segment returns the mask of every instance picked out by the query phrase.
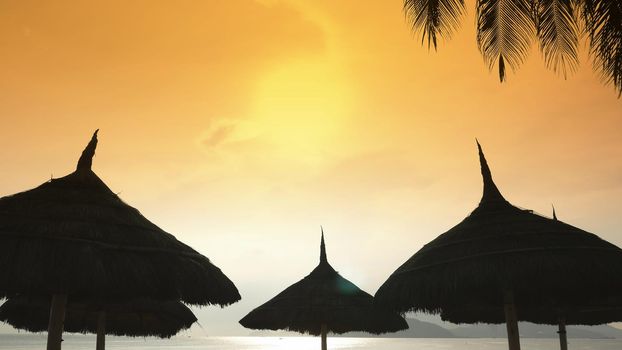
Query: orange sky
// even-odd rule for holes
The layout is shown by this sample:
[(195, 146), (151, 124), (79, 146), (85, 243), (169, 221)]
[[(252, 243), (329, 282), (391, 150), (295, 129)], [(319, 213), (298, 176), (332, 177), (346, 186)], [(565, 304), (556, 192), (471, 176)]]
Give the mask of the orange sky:
[(126, 201), (139, 209), (151, 220), (215, 261), (239, 286), (244, 301), (224, 310), (205, 308), (198, 314), (207, 334), (246, 334), (236, 320), (311, 270), (318, 261), (319, 224), (325, 227), (329, 259), (342, 274), (372, 294), (390, 273), (428, 241), (460, 221), (477, 205), (481, 192), (475, 136), (482, 142), (497, 182), (505, 196), (515, 204), (549, 215), (551, 202), (556, 205), (560, 219), (593, 232), (618, 245), (622, 245), (620, 206), (622, 195), (622, 101), (612, 87), (601, 86), (584, 49), (581, 69), (566, 80), (547, 70), (536, 49), (521, 69), (503, 84), (488, 70), (476, 48), (472, 2), (460, 31), (435, 53), (421, 47), (419, 37), (412, 37), (401, 11), (401, 1), (206, 0), (186, 1), (40, 1), (12, 0), (0, 2), (0, 150), (0, 196), (34, 187), (50, 177), (71, 173), (79, 154), (95, 128), (102, 129), (94, 169)]

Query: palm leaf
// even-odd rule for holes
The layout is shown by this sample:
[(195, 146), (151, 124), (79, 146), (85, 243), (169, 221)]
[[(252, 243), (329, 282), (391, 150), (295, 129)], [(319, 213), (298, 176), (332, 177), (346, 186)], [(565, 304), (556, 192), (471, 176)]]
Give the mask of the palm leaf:
[(557, 72), (562, 72), (565, 78), (569, 72), (574, 72), (578, 65), (578, 55), (577, 51), (578, 41), (578, 32), (577, 19), (575, 15), (573, 0), (542, 0), (533, 2), (536, 4), (535, 22), (541, 51), (544, 56), (546, 66)]
[(427, 37), (428, 49), (433, 45), (436, 50), (437, 44), (437, 36), (448, 38), (459, 25), (460, 19), (464, 11), (464, 0), (404, 0), (403, 8), (407, 18), (411, 24), (413, 32), (422, 32), (422, 45)]
[(479, 48), (491, 70), (498, 61), (499, 75), (501, 81), (505, 81), (505, 65), (507, 64), (514, 70), (523, 62), (528, 53), (534, 31), (534, 25), (532, 13), (533, 8), (529, 0), (479, 0), (477, 4), (477, 40)]
[(586, 25), (586, 30), (589, 36), (590, 46), (590, 51), (594, 58), (594, 68), (600, 72), (605, 83), (613, 84), (620, 96), (622, 93), (622, 0), (583, 0), (582, 14)]

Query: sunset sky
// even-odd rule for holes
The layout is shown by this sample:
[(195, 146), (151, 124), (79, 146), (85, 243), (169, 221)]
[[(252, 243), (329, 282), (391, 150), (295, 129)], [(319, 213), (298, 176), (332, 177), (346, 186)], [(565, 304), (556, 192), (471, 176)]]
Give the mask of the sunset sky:
[(412, 34), (402, 12), (402, 1), (321, 0), (71, 1), (4, 0), (0, 2), (0, 196), (22, 191), (73, 171), (79, 155), (95, 128), (101, 129), (93, 170), (124, 200), (141, 211), (149, 219), (211, 259), (236, 283), (244, 300), (228, 308), (206, 307), (197, 312), (203, 331), (210, 335), (249, 334), (236, 322), (250, 311), (311, 271), (318, 262), (320, 225), (325, 229), (329, 262), (345, 277), (372, 294), (397, 267), (426, 243), (462, 220), (476, 206), (482, 193), (475, 137), (482, 143), (498, 186), (511, 203), (549, 216), (554, 203), (559, 218), (622, 247), (622, 103), (613, 87), (602, 85), (583, 46), (580, 70), (566, 79), (546, 69), (536, 46), (524, 65), (501, 85), (495, 72), (489, 72), (475, 45), (474, 3), (467, 1), (468, 14), (453, 39), (441, 42), (437, 53), (421, 46), (420, 37)]

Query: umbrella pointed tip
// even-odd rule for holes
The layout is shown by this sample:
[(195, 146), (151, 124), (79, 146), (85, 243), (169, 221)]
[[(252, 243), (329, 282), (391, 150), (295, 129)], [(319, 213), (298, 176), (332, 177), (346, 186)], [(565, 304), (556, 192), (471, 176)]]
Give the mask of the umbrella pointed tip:
[(320, 254), (320, 262), (327, 262), (327, 258), (326, 251), (324, 236), (323, 228), (321, 225), (321, 235)]
[(76, 170), (91, 170), (92, 160), (94, 156), (98, 141), (97, 137), (99, 129), (96, 129), (93, 134), (91, 139), (83, 151), (78, 161)]
[(504, 198), (498, 189), (493, 180), (491, 172), (486, 159), (481, 145), (476, 137), (476, 144), (477, 144), (480, 162), (481, 172), (483, 180), (483, 193), (482, 198), (480, 204), (488, 202), (492, 202), (499, 201), (505, 202)]
[(553, 220), (557, 221), (558, 220), (556, 214), (555, 208), (553, 204), (552, 205), (552, 210)]
[(482, 145), (476, 137), (475, 139), (475, 143), (477, 146), (477, 150), (479, 154), (479, 159), (481, 164), (482, 160), (482, 158), (484, 162), (486, 162), (486, 158), (484, 155), (484, 150), (482, 149)]

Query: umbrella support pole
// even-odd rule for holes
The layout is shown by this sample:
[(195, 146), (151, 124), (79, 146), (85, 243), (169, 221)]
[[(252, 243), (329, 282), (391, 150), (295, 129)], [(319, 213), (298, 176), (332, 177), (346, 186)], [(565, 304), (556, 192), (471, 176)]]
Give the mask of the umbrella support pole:
[(47, 350), (61, 350), (62, 335), (64, 326), (65, 312), (67, 300), (67, 294), (54, 294), (52, 297), (48, 327)]
[(106, 312), (101, 310), (98, 314), (97, 328), (96, 349), (97, 350), (104, 350), (105, 348), (105, 338), (106, 330), (105, 332), (106, 322)]
[(509, 350), (520, 350), (520, 343), (518, 325), (515, 305), (513, 295), (511, 292), (506, 292), (504, 296), (504, 309), (506, 324), (508, 340)]
[(566, 330), (565, 319), (560, 317), (559, 322), (559, 326), (558, 335), (559, 333), (560, 346), (561, 350), (566, 350), (568, 349), (567, 340), (567, 334)]
[(326, 324), (322, 324), (321, 327), (321, 349), (323, 350), (327, 350), (327, 326)]

